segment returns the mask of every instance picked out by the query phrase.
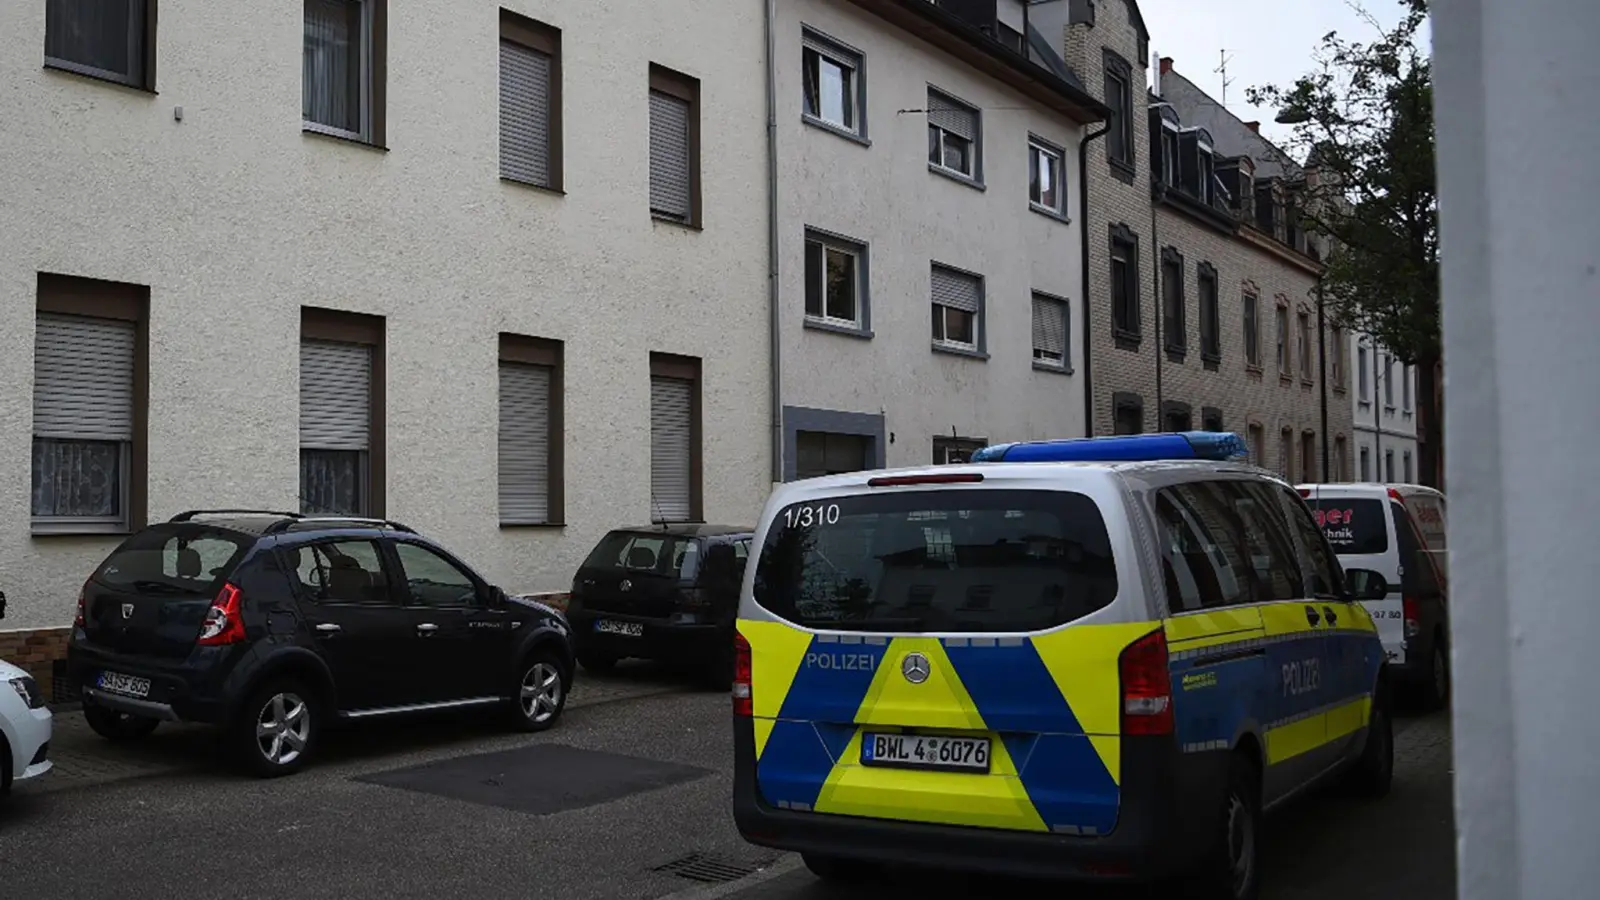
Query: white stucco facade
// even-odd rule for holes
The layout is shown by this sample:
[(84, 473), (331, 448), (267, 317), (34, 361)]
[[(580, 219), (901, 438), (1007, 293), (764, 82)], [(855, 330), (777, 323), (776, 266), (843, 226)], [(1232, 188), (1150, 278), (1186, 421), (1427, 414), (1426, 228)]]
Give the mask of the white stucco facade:
[[(925, 465), (934, 459), (934, 439), (962, 438), (965, 445), (1085, 434), (1081, 323), (1082, 261), (1078, 220), (1080, 124), (869, 10), (845, 0), (799, 0), (777, 4), (776, 40), (782, 388), (786, 478), (818, 473), (802, 433), (846, 435), (868, 466)], [(855, 323), (821, 322), (807, 308), (807, 239), (819, 235), (857, 245), (864, 310)], [(827, 46), (857, 68), (865, 127), (828, 128), (805, 115), (806, 44)], [(982, 277), (983, 302), (972, 353), (935, 347), (930, 327), (932, 266), (936, 263)], [(978, 110), (979, 173), (972, 181), (931, 171), (929, 162), (929, 88)], [(1066, 364), (1035, 366), (1032, 312), (1034, 291), (1067, 303)], [(1035, 209), (1030, 199), (1030, 136), (1061, 152), (1062, 196), (1057, 217)], [(1021, 6), (1001, 3), (999, 23), (1020, 32)]]
[(1357, 333), (1349, 335), (1349, 360), (1353, 370), (1347, 382), (1355, 387), (1350, 393), (1353, 410), (1353, 430), (1356, 440), (1350, 471), (1352, 480), (1412, 483), (1418, 480), (1416, 374), (1413, 368), (1393, 359), (1389, 351), (1370, 336)]
[[(763, 26), (759, 3), (506, 0), (496, 3), (388, 2), (385, 148), (302, 133), (302, 4), (162, 4), (154, 91), (138, 90), (43, 67), (45, 3), (7, 3), (0, 21), (0, 387), (0, 586), (11, 602), (3, 630), (54, 628), (70, 623), (79, 586), (118, 536), (34, 536), (29, 521), (37, 283), (44, 272), (148, 287), (147, 510), (152, 522), (193, 507), (297, 508), (301, 307), (319, 307), (384, 317), (386, 514), (441, 540), (509, 591), (564, 590), (581, 558), (606, 529), (651, 519), (651, 353), (699, 359), (703, 518), (738, 523), (753, 520), (770, 487)], [(565, 525), (503, 529), (497, 515), (497, 336), (501, 331), (562, 342)], [(501, 6), (561, 30), (564, 183), (559, 193), (502, 181), (498, 173), (498, 52)], [(700, 229), (654, 221), (650, 211), (650, 64), (699, 78)]]

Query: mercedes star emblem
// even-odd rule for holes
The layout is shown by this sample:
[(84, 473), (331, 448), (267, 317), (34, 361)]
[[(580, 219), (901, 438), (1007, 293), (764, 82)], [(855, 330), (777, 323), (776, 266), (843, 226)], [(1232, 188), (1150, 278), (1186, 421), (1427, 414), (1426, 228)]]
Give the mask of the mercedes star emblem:
[(134, 611), (134, 604), (130, 603), (123, 603), (121, 607), (122, 618), (126, 619), (131, 618)]
[(931, 666), (926, 656), (919, 652), (910, 652), (903, 658), (901, 666), (902, 673), (906, 680), (913, 684), (920, 684), (926, 681), (931, 673)]
[(619, 589), (625, 592), (631, 590), (632, 586), (631, 580), (625, 579), (620, 582)]

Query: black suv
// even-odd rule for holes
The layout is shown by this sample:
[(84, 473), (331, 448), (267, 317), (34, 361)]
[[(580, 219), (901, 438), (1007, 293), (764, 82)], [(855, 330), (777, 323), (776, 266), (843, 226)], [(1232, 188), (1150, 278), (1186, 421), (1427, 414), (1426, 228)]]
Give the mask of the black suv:
[(162, 720), (218, 724), (242, 763), (261, 776), (297, 771), (312, 755), (324, 726), (334, 721), (470, 707), (499, 707), (519, 730), (538, 731), (552, 726), (564, 708), (574, 671), (568, 627), (561, 614), (541, 604), (511, 598), (442, 548), (398, 522), (242, 510), (190, 511), (138, 532), (118, 546), (84, 584), (68, 649), (69, 676), (81, 686), (86, 721), (101, 736), (118, 741), (146, 737)]
[(753, 536), (752, 528), (693, 524), (677, 524), (616, 529), (605, 535), (581, 566), (573, 581), (567, 613), (579, 662), (592, 671), (606, 671), (622, 658), (637, 657), (694, 665), (714, 688), (728, 689), (733, 672), (733, 636), (741, 586)]

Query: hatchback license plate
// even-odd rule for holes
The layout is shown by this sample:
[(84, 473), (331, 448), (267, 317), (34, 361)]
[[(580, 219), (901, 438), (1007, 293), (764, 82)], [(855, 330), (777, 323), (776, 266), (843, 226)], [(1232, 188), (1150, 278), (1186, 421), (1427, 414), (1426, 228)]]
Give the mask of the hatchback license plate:
[(148, 695), (151, 684), (150, 679), (131, 676), (107, 671), (100, 674), (97, 680), (97, 686), (102, 690), (109, 692), (133, 697), (142, 698)]
[(631, 637), (642, 637), (643, 629), (642, 623), (632, 622), (625, 622), (601, 619), (594, 622), (594, 631), (601, 633), (605, 633)]
[(991, 741), (987, 738), (976, 738), (897, 734), (867, 733), (862, 739), (861, 762), (865, 765), (987, 773), (990, 768)]

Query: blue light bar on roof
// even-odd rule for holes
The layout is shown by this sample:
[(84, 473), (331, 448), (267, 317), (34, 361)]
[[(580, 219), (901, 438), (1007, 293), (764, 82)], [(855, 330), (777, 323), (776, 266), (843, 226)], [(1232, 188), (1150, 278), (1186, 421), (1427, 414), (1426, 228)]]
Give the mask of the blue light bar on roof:
[(1192, 431), (1185, 432), (1010, 443), (985, 447), (973, 453), (971, 462), (1121, 462), (1179, 460), (1227, 461), (1247, 458), (1248, 446), (1236, 433)]

